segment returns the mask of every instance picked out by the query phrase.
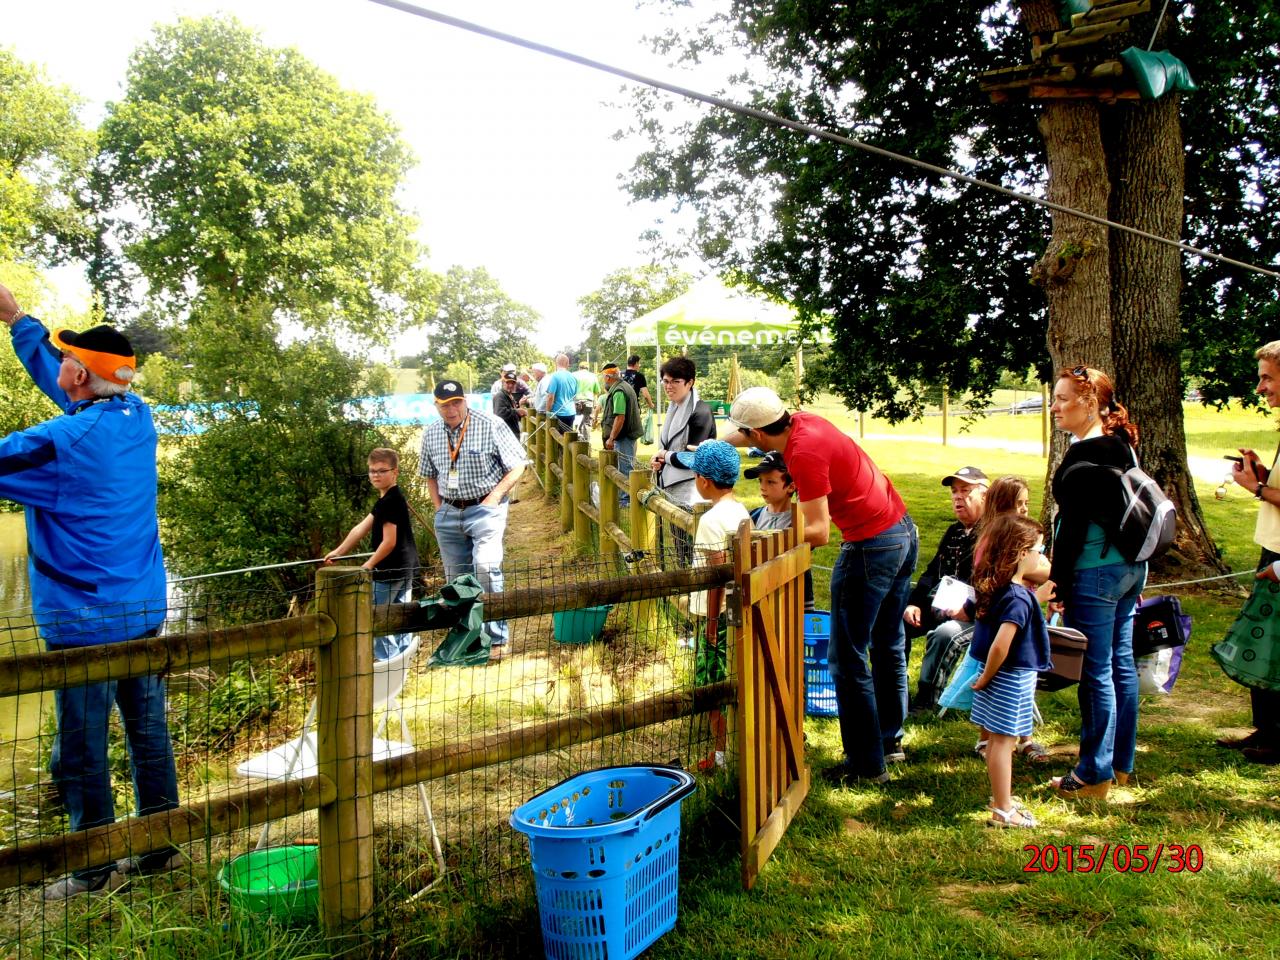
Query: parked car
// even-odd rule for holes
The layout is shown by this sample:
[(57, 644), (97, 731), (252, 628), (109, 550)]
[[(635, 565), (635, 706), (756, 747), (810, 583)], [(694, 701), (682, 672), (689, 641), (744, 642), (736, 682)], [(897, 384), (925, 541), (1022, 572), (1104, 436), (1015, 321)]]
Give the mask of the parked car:
[(1040, 396), (1031, 396), (1012, 405), (1010, 409), (1013, 415), (1024, 413), (1040, 412), (1043, 406), (1043, 398)]

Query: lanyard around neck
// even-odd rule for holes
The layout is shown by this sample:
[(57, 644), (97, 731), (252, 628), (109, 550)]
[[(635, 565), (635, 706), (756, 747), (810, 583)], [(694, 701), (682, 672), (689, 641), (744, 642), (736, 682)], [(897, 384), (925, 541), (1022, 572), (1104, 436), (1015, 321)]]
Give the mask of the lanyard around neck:
[(449, 431), (446, 429), (446, 442), (448, 447), (451, 465), (455, 464), (461, 450), (469, 424), (470, 418), (469, 410), (460, 427), (456, 447), (449, 439)]

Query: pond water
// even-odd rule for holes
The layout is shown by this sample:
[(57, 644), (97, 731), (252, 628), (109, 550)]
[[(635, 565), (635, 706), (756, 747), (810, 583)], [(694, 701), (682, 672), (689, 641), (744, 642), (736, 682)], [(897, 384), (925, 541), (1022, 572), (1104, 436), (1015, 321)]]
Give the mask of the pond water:
[[(40, 647), (31, 617), (25, 523), (22, 513), (0, 513), (0, 662), (6, 657), (39, 651)], [(35, 780), (36, 737), (40, 727), (42, 707), (52, 709), (53, 693), (0, 698), (0, 783), (6, 786)]]

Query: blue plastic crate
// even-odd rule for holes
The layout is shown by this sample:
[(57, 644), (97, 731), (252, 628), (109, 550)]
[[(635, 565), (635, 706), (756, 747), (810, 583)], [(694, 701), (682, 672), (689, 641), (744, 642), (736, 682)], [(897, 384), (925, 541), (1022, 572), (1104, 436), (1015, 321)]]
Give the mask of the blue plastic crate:
[(680, 801), (695, 789), (695, 779), (681, 769), (662, 766), (615, 766), (579, 774), (532, 798), (511, 814), (511, 827), (528, 835), (546, 957), (553, 960), (631, 960), (674, 926), (677, 918), (680, 817)]
[(827, 649), (830, 636), (830, 613), (824, 610), (804, 613), (804, 670), (806, 686), (806, 714), (811, 716), (830, 717), (839, 715), (834, 683), (830, 675), (827, 656)]

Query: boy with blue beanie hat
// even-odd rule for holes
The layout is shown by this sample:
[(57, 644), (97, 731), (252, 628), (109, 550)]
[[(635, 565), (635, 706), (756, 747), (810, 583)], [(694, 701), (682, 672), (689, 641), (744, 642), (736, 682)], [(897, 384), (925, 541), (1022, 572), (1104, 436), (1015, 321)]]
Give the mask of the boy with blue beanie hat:
[[(749, 513), (734, 497), (734, 486), (738, 478), (741, 462), (738, 452), (732, 445), (720, 440), (708, 440), (700, 444), (695, 451), (684, 451), (671, 455), (678, 466), (694, 471), (698, 495), (712, 502), (712, 507), (699, 518), (695, 539), (695, 564), (720, 564), (729, 559), (733, 541), (742, 522), (750, 523)], [(699, 686), (727, 680), (728, 616), (724, 608), (725, 588), (720, 587), (690, 596), (690, 613), (697, 619), (695, 679)], [(710, 712), (709, 717), (715, 740), (713, 751), (697, 765), (700, 771), (710, 771), (725, 765), (727, 730), (724, 716), (718, 709)]]

